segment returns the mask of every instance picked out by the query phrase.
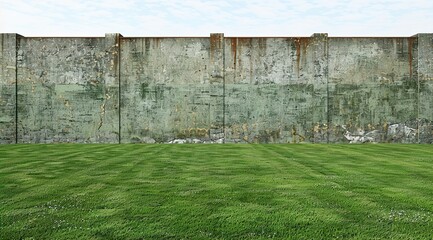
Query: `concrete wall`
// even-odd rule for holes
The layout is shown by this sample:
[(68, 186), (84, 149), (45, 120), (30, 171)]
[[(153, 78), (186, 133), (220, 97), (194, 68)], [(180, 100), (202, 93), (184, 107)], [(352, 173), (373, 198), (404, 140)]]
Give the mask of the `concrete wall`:
[(395, 124), (400, 124), (398, 128), (404, 128), (417, 129), (418, 111), (418, 104), (419, 100), (418, 91), (417, 69), (414, 65), (414, 58), (417, 54), (417, 37), (410, 38), (330, 38), (329, 43), (329, 91), (330, 141), (343, 141), (344, 133), (348, 131), (352, 135), (362, 137), (371, 137), (377, 142), (417, 142), (417, 131), (412, 131), (409, 135), (404, 132), (400, 134), (389, 133), (389, 126)]
[(118, 49), (118, 37), (114, 35), (108, 35), (104, 38), (18, 38), (17, 61), (18, 91), (17, 95), (18, 109), (18, 130), (17, 135), (18, 143), (84, 142), (95, 142), (114, 143), (119, 142), (119, 108)]
[(310, 38), (227, 38), (225, 42), (225, 78), (226, 82), (225, 89), (226, 141), (235, 142), (285, 143), (290, 142), (327, 142), (327, 133), (314, 129), (327, 124), (327, 77), (328, 73), (327, 58), (327, 34), (317, 34)]
[(16, 54), (17, 50), (17, 34), (0, 34), (0, 143), (16, 143), (16, 76), (16, 63), (17, 58)]
[(232, 142), (251, 143), (287, 143), (310, 142), (314, 143), (377, 142), (433, 143), (433, 34), (419, 34), (412, 37), (378, 38), (332, 38), (325, 34), (315, 34), (310, 37), (237, 38), (216, 34), (201, 38), (130, 38), (115, 34), (106, 34), (105, 38), (27, 38), (14, 34), (0, 34), (0, 143), (100, 142), (105, 143), (157, 142), (190, 143)]
[(188, 139), (192, 141), (222, 141), (224, 136), (223, 131), (223, 72), (222, 35), (212, 35), (211, 38), (125, 38), (121, 39), (121, 63), (120, 67), (121, 91), (121, 130), (122, 142), (167, 142), (177, 139)]
[(433, 123), (432, 125), (433, 117), (433, 34), (418, 34), (418, 41), (417, 48), (418, 46), (417, 58), (416, 65), (417, 63), (418, 93), (419, 100), (418, 111), (418, 117), (419, 121), (418, 125), (419, 139), (420, 142), (427, 142), (432, 143), (433, 129)]

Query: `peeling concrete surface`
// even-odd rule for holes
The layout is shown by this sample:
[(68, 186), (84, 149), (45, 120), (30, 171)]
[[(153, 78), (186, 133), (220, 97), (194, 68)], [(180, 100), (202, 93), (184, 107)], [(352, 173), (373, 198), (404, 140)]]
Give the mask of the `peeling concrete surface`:
[(28, 38), (15, 34), (0, 34), (0, 143), (49, 143), (56, 142), (121, 143), (297, 143), (301, 142), (320, 143), (365, 143), (370, 142), (433, 143), (433, 34), (419, 34), (412, 37), (367, 37), (363, 38), (343, 37), (336, 38), (320, 33), (307, 37), (227, 37), (218, 33), (199, 38), (130, 38), (114, 33), (101, 38)]

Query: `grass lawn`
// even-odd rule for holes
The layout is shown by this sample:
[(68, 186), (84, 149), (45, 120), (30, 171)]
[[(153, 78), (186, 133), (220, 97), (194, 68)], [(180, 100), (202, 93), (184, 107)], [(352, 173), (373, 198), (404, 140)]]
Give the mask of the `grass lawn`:
[(235, 145), (80, 145), (0, 145), (0, 239), (269, 239), (433, 239), (433, 145)]

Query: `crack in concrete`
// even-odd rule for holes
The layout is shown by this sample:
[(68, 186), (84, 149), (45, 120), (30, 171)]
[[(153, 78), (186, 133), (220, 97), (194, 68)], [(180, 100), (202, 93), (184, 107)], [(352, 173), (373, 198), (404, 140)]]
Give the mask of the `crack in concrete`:
[(108, 100), (112, 97), (107, 93), (106, 92), (103, 104), (100, 107), (101, 110), (100, 115), (100, 119), (97, 130), (99, 131), (101, 128), (104, 122), (104, 118), (106, 111), (106, 106), (107, 100)]

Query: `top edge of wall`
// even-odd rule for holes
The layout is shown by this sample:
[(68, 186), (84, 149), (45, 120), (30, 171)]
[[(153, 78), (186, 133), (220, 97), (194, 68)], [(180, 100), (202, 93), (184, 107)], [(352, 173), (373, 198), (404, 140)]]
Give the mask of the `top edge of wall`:
[[(383, 38), (387, 39), (398, 38), (407, 38), (416, 37), (420, 34), (433, 34), (431, 33), (419, 33), (409, 36), (328, 36), (328, 38), (333, 38), (337, 39), (342, 38), (365, 39)], [(22, 38), (49, 38), (72, 39), (82, 39), (93, 38), (91, 39), (98, 38), (105, 38), (105, 36), (24, 36), (17, 33), (0, 33), (1, 34), (16, 34)], [(204, 36), (123, 36), (120, 33), (120, 38), (126, 39), (139, 38), (159, 38), (163, 39), (170, 38), (209, 38), (210, 35)], [(224, 38), (309, 38), (314, 37), (314, 35), (306, 36), (232, 36), (228, 35)], [(223, 34), (225, 33), (214, 33), (216, 34)], [(326, 34), (328, 33), (318, 33), (321, 34)]]
[[(77, 36), (79, 37), (71, 36), (25, 36), (18, 34), (17, 35), (18, 38), (33, 39), (104, 39), (105, 37), (98, 36), (92, 37), (94, 36)], [(2, 34), (6, 34), (4, 33), (0, 33), (0, 35)]]

